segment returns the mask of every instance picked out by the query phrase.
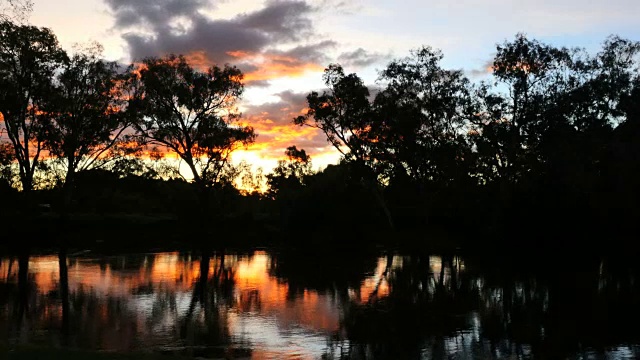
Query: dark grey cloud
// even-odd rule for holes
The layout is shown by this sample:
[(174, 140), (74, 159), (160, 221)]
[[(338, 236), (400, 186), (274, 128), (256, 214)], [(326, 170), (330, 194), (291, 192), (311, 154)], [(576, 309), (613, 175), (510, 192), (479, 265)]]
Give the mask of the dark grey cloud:
[(362, 48), (359, 48), (351, 52), (345, 52), (339, 55), (337, 59), (340, 64), (346, 67), (364, 67), (380, 62), (389, 60), (391, 58), (391, 54), (385, 54), (374, 52), (370, 52)]
[(282, 101), (295, 109), (300, 109), (298, 110), (304, 109), (308, 106), (307, 99), (307, 92), (295, 92), (288, 90), (276, 94)]
[(199, 10), (210, 4), (209, 0), (104, 0), (115, 16), (116, 21), (115, 26), (120, 28), (144, 25), (156, 29), (166, 24), (173, 19), (180, 16), (191, 17), (197, 14)]
[(252, 53), (259, 52), (271, 43), (268, 35), (252, 29), (247, 28), (236, 22), (223, 20), (212, 21), (199, 17), (193, 20), (192, 28), (186, 34), (176, 34), (166, 30), (162, 30), (151, 36), (134, 33), (128, 33), (123, 36), (129, 46), (130, 54), (133, 59), (138, 59), (149, 56), (159, 56), (169, 53), (189, 54), (196, 51), (201, 51), (205, 54), (208, 61), (218, 63), (226, 63), (235, 58), (229, 53), (236, 52)]
[[(310, 17), (317, 9), (302, 0), (284, 0), (267, 2), (264, 8), (253, 12), (241, 14), (231, 19), (211, 19), (201, 14), (201, 10), (211, 5), (208, 0), (104, 0), (115, 18), (115, 26), (125, 31), (123, 38), (127, 42), (132, 59), (175, 53), (188, 54), (195, 51), (204, 53), (208, 61), (219, 63), (230, 62), (237, 59), (239, 53), (250, 54), (260, 53), (276, 45), (286, 44), (306, 38), (313, 32), (313, 23)], [(176, 32), (174, 23), (179, 20), (185, 21), (189, 24)]]
[(304, 1), (269, 1), (265, 8), (255, 12), (238, 16), (236, 21), (241, 23), (245, 26), (269, 34), (277, 39), (298, 40), (303, 36), (312, 34), (312, 24), (307, 17), (301, 15), (308, 14), (315, 11), (313, 7), (308, 4)]

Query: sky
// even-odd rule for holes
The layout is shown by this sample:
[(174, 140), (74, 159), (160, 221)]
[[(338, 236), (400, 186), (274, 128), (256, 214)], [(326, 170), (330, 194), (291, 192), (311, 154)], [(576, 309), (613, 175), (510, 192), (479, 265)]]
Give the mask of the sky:
[(234, 154), (234, 161), (246, 160), (269, 171), (284, 154), (285, 148), (294, 144), (310, 153), (316, 169), (338, 161), (338, 155), (318, 130), (293, 125), (291, 120), (306, 108), (305, 97), (310, 91), (323, 89), (322, 72), (329, 63), (339, 63), (349, 72), (356, 72), (368, 85), (375, 85), (379, 72), (390, 60), (407, 56), (411, 50), (426, 45), (441, 49), (445, 56), (443, 64), (446, 68), (461, 69), (474, 81), (485, 78), (497, 44), (513, 38), (516, 33), (522, 32), (541, 41), (560, 46), (579, 46), (595, 52), (608, 35), (615, 34), (633, 40), (640, 40), (640, 1), (636, 0), (396, 0), (53, 0), (34, 0), (34, 10), (29, 20), (31, 24), (52, 28), (64, 49), (72, 51), (74, 45), (97, 41), (104, 46), (106, 59), (129, 63), (147, 56), (161, 56), (169, 53), (184, 54), (195, 67), (227, 63), (238, 66), (245, 74), (245, 92), (239, 105), (244, 121), (254, 127), (258, 136), (255, 144)]

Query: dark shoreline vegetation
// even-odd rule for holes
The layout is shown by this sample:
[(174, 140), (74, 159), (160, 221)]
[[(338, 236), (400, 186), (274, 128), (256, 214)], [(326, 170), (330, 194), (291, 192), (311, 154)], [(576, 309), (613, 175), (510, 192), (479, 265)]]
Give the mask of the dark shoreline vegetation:
[[(357, 74), (347, 74), (339, 64), (328, 65), (323, 76), (327, 89), (309, 93), (307, 114), (291, 120), (295, 125), (317, 127), (343, 156), (341, 162), (314, 173), (308, 153), (292, 145), (271, 174), (254, 173), (247, 164), (233, 165), (228, 161), (234, 150), (252, 144), (258, 135), (232, 110), (243, 92), (242, 73), (232, 65), (214, 66), (204, 71), (193, 69), (182, 55), (143, 59), (126, 69), (102, 59), (97, 45), (71, 55), (62, 50), (50, 29), (0, 22), (0, 112), (3, 116), (0, 149), (0, 217), (5, 249), (38, 248), (111, 249), (180, 248), (209, 249), (251, 246), (315, 247), (340, 244), (355, 250), (359, 247), (477, 252), (527, 252), (582, 251), (590, 253), (635, 252), (639, 246), (634, 236), (640, 211), (640, 100), (640, 43), (612, 36), (605, 40), (599, 53), (591, 54), (580, 48), (558, 48), (521, 35), (498, 45), (488, 81), (472, 82), (463, 71), (442, 68), (442, 52), (426, 46), (386, 65), (375, 87), (367, 87)], [(172, 163), (163, 159), (163, 153), (175, 154), (190, 171), (186, 180)]]

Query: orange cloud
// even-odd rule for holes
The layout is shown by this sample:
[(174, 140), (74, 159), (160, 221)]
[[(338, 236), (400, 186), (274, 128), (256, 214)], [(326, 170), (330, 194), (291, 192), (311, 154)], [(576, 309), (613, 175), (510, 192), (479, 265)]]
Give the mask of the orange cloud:
[[(253, 82), (265, 81), (285, 77), (299, 77), (308, 72), (320, 72), (325, 68), (319, 64), (291, 56), (287, 55), (272, 53), (254, 53), (243, 51), (230, 51), (226, 54), (234, 58), (234, 63), (238, 64), (240, 68), (247, 68), (244, 73), (244, 79), (245, 83), (249, 84)], [(190, 53), (185, 56), (190, 65), (202, 71), (213, 65), (214, 61), (202, 50), (197, 50)]]
[(226, 53), (235, 58), (240, 62), (247, 63), (257, 67), (258, 69), (245, 73), (245, 81), (249, 82), (270, 80), (285, 77), (299, 77), (310, 71), (315, 71), (319, 72), (324, 69), (321, 65), (311, 62), (306, 62), (300, 59), (290, 56), (278, 54), (271, 54), (267, 53), (261, 54), (254, 54), (242, 51), (233, 51)]

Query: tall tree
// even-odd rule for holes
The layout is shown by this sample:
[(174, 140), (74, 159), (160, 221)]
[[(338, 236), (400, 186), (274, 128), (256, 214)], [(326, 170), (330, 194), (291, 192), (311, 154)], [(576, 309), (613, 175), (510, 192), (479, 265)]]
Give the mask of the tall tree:
[[(480, 106), (476, 113), (474, 134), (481, 161), (484, 180), (499, 179), (505, 184), (515, 184), (531, 170), (530, 164), (537, 161), (535, 151), (541, 139), (541, 129), (549, 124), (544, 121), (550, 119), (550, 108), (571, 83), (567, 78), (571, 75), (572, 55), (569, 49), (557, 48), (529, 39), (523, 34), (518, 34), (514, 41), (498, 45), (492, 69), (497, 86), (493, 87), (482, 83), (476, 93)], [(563, 119), (560, 114), (554, 121)]]
[(466, 174), (460, 165), (470, 151), (465, 136), (469, 118), (470, 100), (469, 82), (461, 70), (446, 70), (441, 67), (442, 53), (430, 47), (424, 47), (412, 52), (410, 57), (393, 61), (380, 73), (380, 80), (385, 85), (375, 98), (375, 109), (378, 120), (372, 129), (373, 141), (372, 146), (377, 152), (376, 157), (381, 165), (385, 167), (389, 178), (399, 177), (403, 178), (408, 177), (415, 183), (421, 186), (428, 182), (437, 183), (447, 186)]
[(266, 175), (268, 188), (268, 195), (273, 198), (277, 198), (282, 191), (293, 190), (297, 190), (304, 185), (305, 177), (312, 175), (311, 164), (311, 159), (304, 149), (299, 149), (295, 146), (291, 146), (286, 149), (285, 153), (286, 159), (278, 161), (277, 165), (271, 174)]
[(351, 164), (353, 172), (373, 194), (377, 202), (384, 212), (390, 227), (394, 228), (392, 216), (384, 199), (382, 189), (383, 185), (375, 171), (375, 159), (372, 155), (370, 133), (375, 124), (368, 89), (356, 74), (346, 74), (340, 65), (332, 64), (324, 71), (323, 80), (328, 89), (321, 94), (315, 91), (308, 94), (307, 99), (309, 109), (306, 114), (293, 119), (295, 124), (313, 127), (321, 130), (335, 149), (343, 155), (345, 161)]
[(41, 122), (42, 106), (45, 98), (50, 95), (53, 87), (52, 82), (56, 71), (67, 57), (65, 52), (59, 47), (56, 37), (49, 29), (18, 25), (6, 21), (0, 23), (0, 111), (4, 119), (3, 123), (8, 137), (13, 147), (18, 165), (20, 179), (23, 191), (28, 194), (33, 188), (34, 173), (38, 166), (41, 158), (45, 136), (45, 130)]
[(202, 206), (205, 213), (209, 210), (209, 190), (220, 182), (231, 153), (240, 146), (252, 143), (256, 136), (252, 128), (238, 124), (239, 115), (233, 107), (243, 91), (242, 74), (237, 68), (212, 66), (205, 72), (194, 70), (183, 56), (170, 55), (163, 58), (144, 58), (139, 71), (138, 88), (129, 109), (140, 117), (134, 126), (142, 140), (149, 144), (162, 147), (176, 154), (189, 168), (195, 184), (201, 193)]
[(107, 62), (100, 59), (101, 47), (97, 45), (88, 51), (76, 54), (66, 61), (56, 76), (53, 90), (43, 103), (42, 124), (46, 131), (44, 147), (54, 157), (60, 159), (65, 166), (64, 203), (66, 211), (70, 203), (76, 173), (90, 168), (102, 162), (104, 156), (116, 143), (128, 125), (125, 116), (127, 79), (118, 73), (118, 65), (114, 62)]
[(312, 174), (312, 169), (311, 158), (304, 149), (299, 149), (295, 146), (291, 146), (286, 149), (285, 153), (286, 159), (280, 160), (272, 173), (266, 175), (268, 189), (267, 196), (275, 201), (281, 220), (283, 229), (288, 229), (290, 225), (293, 214), (299, 210), (299, 202), (301, 198), (307, 182)]

